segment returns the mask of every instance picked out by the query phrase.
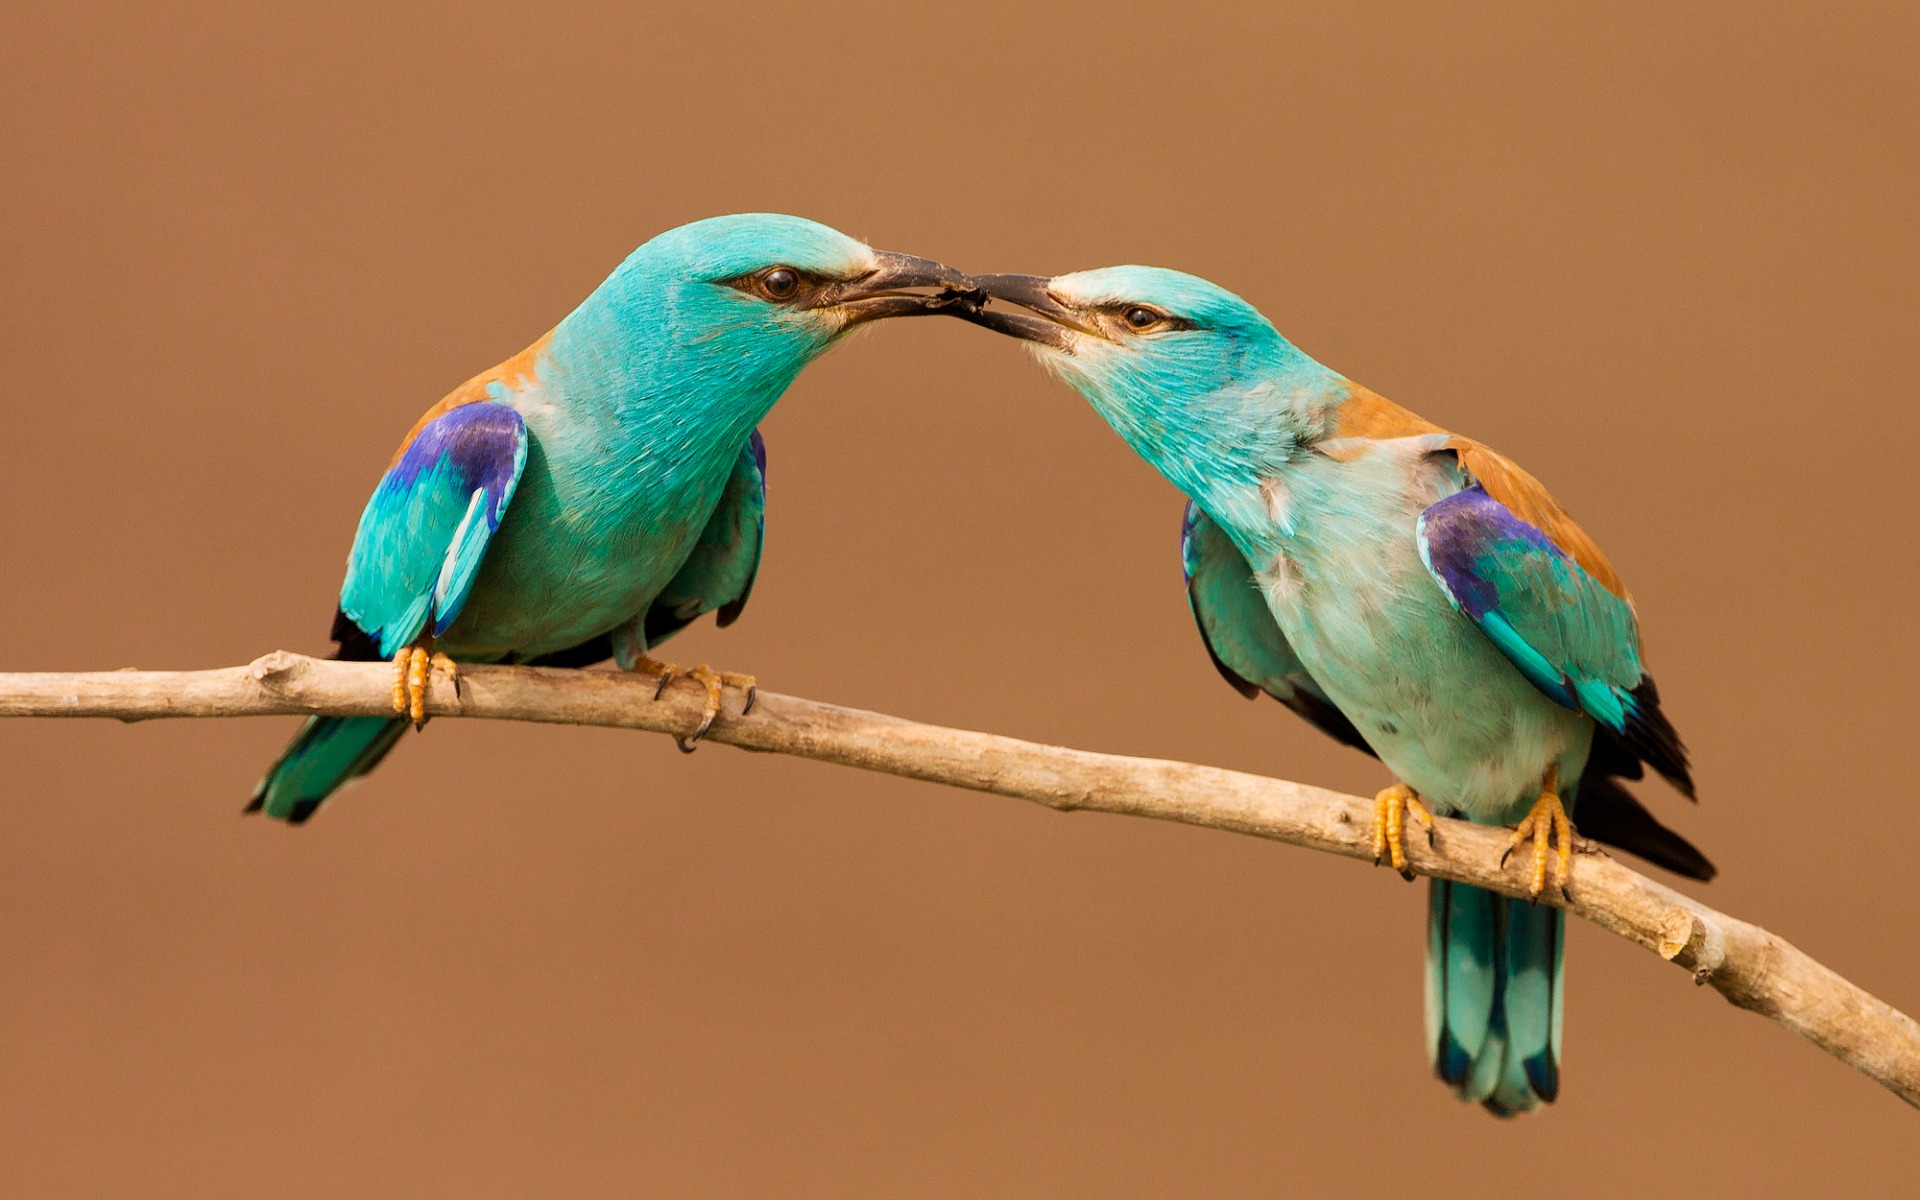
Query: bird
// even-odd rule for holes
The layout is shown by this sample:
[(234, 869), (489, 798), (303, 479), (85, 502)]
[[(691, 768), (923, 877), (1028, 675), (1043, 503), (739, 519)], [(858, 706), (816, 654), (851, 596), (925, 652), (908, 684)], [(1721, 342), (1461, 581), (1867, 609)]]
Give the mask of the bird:
[(247, 809), (300, 825), (341, 785), (374, 769), (409, 727), (424, 728), (426, 692), (437, 678), (457, 687), (459, 662), (581, 666), (606, 660), (657, 679), (656, 697), (681, 673), (706, 687), (703, 719), (679, 744), (689, 751), (715, 720), (726, 686), (745, 691), (744, 712), (754, 699), (754, 677), (697, 666), (688, 671), (650, 656), (662, 642), (709, 611), (723, 627), (738, 618), (755, 581), (764, 533), (766, 450), (757, 426), (802, 369), (858, 327), (885, 318), (932, 314), (985, 301), (967, 276), (934, 260), (878, 250), (818, 222), (781, 214), (751, 213), (711, 217), (660, 233), (634, 251), (580, 305), (526, 349), (464, 383), (426, 411), (405, 435), (359, 518), (331, 632), (340, 660), (392, 662), (392, 717), (310, 717), (257, 785)]
[[(1696, 792), (1686, 751), (1644, 666), (1636, 608), (1612, 564), (1535, 477), (1482, 442), (1450, 432), (1318, 363), (1287, 340), (1247, 301), (1213, 282), (1166, 268), (1119, 266), (1057, 276), (975, 275), (990, 301), (964, 318), (1025, 342), (1186, 498), (1181, 550), (1190, 608), (1216, 669), (1245, 696), (1269, 695), (1333, 738), (1378, 757), (1395, 779), (1374, 798), (1373, 854), (1408, 877), (1405, 839), (1415, 827), (1433, 837), (1435, 813), (1511, 828), (1506, 853), (1532, 843), (1520, 865), (1533, 901), (1552, 883), (1567, 893), (1577, 810), (1584, 831), (1691, 878), (1712, 878), (1714, 866), (1685, 839), (1662, 826), (1621, 782), (1653, 770), (1691, 801)], [(1564, 912), (1462, 884), (1430, 881), (1425, 980), (1426, 1043), (1433, 1072), (1460, 1096), (1504, 1117), (1534, 1110), (1559, 1096), (1564, 976)]]

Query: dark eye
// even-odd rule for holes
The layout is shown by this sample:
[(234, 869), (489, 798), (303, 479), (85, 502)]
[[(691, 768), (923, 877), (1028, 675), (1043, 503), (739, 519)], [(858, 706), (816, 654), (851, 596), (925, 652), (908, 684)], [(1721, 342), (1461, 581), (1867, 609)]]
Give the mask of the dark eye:
[(769, 269), (762, 274), (759, 280), (761, 292), (771, 300), (790, 300), (798, 292), (800, 285), (800, 278), (797, 272), (791, 268), (782, 266)]
[(1123, 319), (1129, 328), (1137, 332), (1144, 332), (1163, 322), (1164, 318), (1162, 314), (1148, 307), (1135, 305), (1125, 310)]

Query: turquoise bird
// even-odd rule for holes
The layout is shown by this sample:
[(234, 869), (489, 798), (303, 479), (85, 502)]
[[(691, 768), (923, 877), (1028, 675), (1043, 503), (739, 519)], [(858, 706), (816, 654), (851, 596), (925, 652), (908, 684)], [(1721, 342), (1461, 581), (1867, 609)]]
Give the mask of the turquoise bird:
[[(969, 278), (937, 262), (873, 249), (826, 226), (791, 216), (747, 213), (699, 221), (661, 234), (636, 250), (581, 305), (526, 350), (470, 380), (426, 412), (403, 440), (360, 518), (332, 631), (340, 659), (393, 662), (393, 718), (310, 718), (258, 785), (248, 809), (301, 824), (342, 784), (373, 769), (408, 727), (424, 725), (426, 691), (435, 673), (453, 680), (457, 661), (581, 666), (608, 658), (669, 684), (679, 669), (649, 656), (660, 643), (708, 611), (731, 624), (747, 601), (760, 558), (765, 504), (765, 447), (755, 427), (802, 370), (856, 327), (878, 319), (935, 313), (982, 302)], [(700, 666), (686, 673), (708, 689), (703, 720), (680, 745), (689, 750), (719, 712), (724, 686), (743, 688), (751, 708), (753, 679)]]
[[(1248, 696), (1264, 691), (1337, 739), (1376, 754), (1398, 778), (1375, 799), (1374, 854), (1404, 872), (1406, 822), (1432, 830), (1432, 812), (1514, 828), (1508, 852), (1532, 840), (1528, 891), (1567, 884), (1576, 808), (1587, 832), (1699, 879), (1714, 869), (1688, 842), (1660, 826), (1620, 783), (1651, 767), (1685, 795), (1695, 795), (1685, 752), (1643, 664), (1636, 612), (1613, 566), (1535, 478), (1484, 444), (1443, 430), (1308, 358), (1244, 300), (1207, 281), (1174, 271), (1129, 265), (1056, 277), (978, 276), (989, 295), (1026, 311), (986, 307), (968, 319), (1033, 343), (1045, 364), (1073, 385), (1133, 448), (1190, 498), (1182, 545), (1191, 607), (1217, 668)], [(1439, 880), (1431, 882), (1426, 981), (1427, 1041), (1435, 1073), (1464, 1097), (1506, 1116), (1552, 1101), (1560, 1089), (1564, 913)]]

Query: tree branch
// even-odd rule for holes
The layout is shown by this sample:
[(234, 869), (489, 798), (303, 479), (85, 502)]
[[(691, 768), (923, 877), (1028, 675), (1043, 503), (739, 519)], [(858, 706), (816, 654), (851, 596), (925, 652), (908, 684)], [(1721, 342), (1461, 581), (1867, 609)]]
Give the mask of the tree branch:
[[(1296, 783), (1185, 763), (1092, 753), (926, 724), (763, 692), (751, 716), (740, 717), (735, 695), (707, 739), (749, 750), (777, 752), (1033, 801), (1065, 812), (1077, 809), (1140, 816), (1243, 833), (1361, 860), (1371, 860), (1371, 801)], [(1738, 1005), (1779, 1022), (1920, 1108), (1920, 1025), (1765, 929), (1719, 912), (1631, 870), (1588, 842), (1575, 854), (1570, 900), (1542, 897), (1673, 962)], [(381, 663), (342, 663), (275, 651), (246, 666), (209, 671), (0, 674), (0, 716), (149, 718), (272, 715), (390, 716), (391, 668)], [(678, 683), (656, 702), (651, 681), (614, 672), (474, 665), (461, 668), (458, 692), (436, 676), (426, 710), (434, 714), (687, 733), (697, 721), (703, 692), (697, 685)], [(1442, 818), (1434, 846), (1414, 837), (1408, 853), (1413, 871), (1515, 896), (1525, 895), (1521, 867), (1501, 868), (1504, 831)]]

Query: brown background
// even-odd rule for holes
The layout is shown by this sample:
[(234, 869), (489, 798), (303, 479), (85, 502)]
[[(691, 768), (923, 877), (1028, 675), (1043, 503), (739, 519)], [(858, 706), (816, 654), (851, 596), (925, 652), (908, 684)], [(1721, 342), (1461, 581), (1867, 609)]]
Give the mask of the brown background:
[[(776, 208), (975, 270), (1056, 271), (1129, 260), (1183, 266), (1241, 290), (1312, 354), (1435, 419), (1490, 440), (1544, 475), (1633, 580), (1663, 689), (1696, 754), (1704, 804), (1652, 799), (1724, 867), (1710, 899), (1776, 929), (1896, 1004), (1920, 1005), (1912, 735), (1916, 494), (1913, 477), (1919, 23), (1911, 5), (1551, 14), (1520, 6), (1414, 18), (1394, 7), (1013, 6), (951, 23), (920, 8), (525, 12), (376, 7), (323, 22), (206, 4), (129, 14), (10, 15), (0, 135), (0, 323), (8, 468), (0, 476), (0, 667), (225, 666), (279, 646), (319, 652), (355, 516), (397, 437), (429, 402), (544, 331), (641, 239), (714, 212)], [(1572, 930), (1565, 1098), (1544, 1116), (1499, 1124), (1426, 1079), (1419, 1029), (1422, 890), (1352, 864), (1231, 836), (1029, 807), (793, 761), (613, 732), (440, 723), (301, 833), (237, 815), (292, 720), (144, 725), (13, 723), (0, 733), (0, 1193), (8, 1196), (1217, 1195), (1667, 1195), (1909, 1195), (1920, 1176), (1920, 1119), (1871, 1083), (1596, 929)], [(754, 670), (775, 689), (1033, 738), (1228, 765), (1357, 790), (1381, 784), (1374, 765), (1221, 685), (1201, 653), (1178, 587), (1177, 495), (1017, 348), (953, 321), (888, 326), (810, 370), (771, 419), (771, 535), (755, 601), (739, 627), (690, 633), (675, 655)]]

